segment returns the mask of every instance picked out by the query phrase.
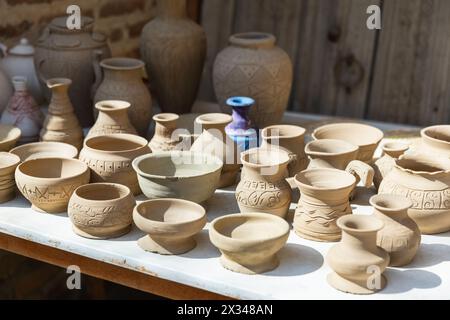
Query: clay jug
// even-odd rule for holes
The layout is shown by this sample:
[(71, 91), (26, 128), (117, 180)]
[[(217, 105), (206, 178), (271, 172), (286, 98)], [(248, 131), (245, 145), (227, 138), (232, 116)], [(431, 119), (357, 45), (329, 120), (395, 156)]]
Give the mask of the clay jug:
[(356, 294), (371, 294), (384, 288), (387, 281), (383, 274), (389, 263), (389, 254), (381, 248), (377, 247), (377, 232), (383, 228), (383, 221), (370, 216), (356, 215), (348, 215), (338, 219), (337, 224), (342, 230), (342, 238), (340, 242), (332, 247), (328, 252), (326, 257), (326, 261), (333, 271), (327, 278), (329, 284), (340, 291)]
[(155, 92), (159, 105), (163, 112), (171, 112), (179, 114), (190, 112), (192, 106), (196, 98), (206, 55), (206, 37), (202, 28), (186, 16), (186, 0), (165, 0), (158, 2), (158, 15), (143, 28), (141, 39), (141, 54), (146, 64), (147, 71), (149, 75), (151, 88)]
[(241, 179), (236, 189), (236, 197), (241, 213), (252, 212), (260, 212), (272, 214), (285, 218), (289, 209), (291, 201), (291, 190), (290, 186), (286, 180), (288, 173), (287, 167), (289, 162), (289, 156), (287, 152), (279, 149), (272, 149), (270, 150), (257, 148), (253, 148), (240, 154), (243, 167), (241, 175)]
[(250, 112), (250, 119), (257, 128), (261, 128), (281, 122), (283, 114), (287, 107), (293, 79), (293, 69), (291, 61), (287, 53), (275, 45), (277, 39), (272, 34), (256, 32), (250, 32), (232, 35), (229, 40), (230, 46), (226, 48), (217, 55), (213, 68), (213, 80), (216, 96), (224, 112), (229, 112), (225, 102), (229, 96), (250, 96), (257, 102)]
[(66, 25), (67, 17), (65, 16), (53, 19), (49, 26), (45, 28), (41, 36), (35, 45), (35, 64), (41, 83), (42, 89), (49, 99), (50, 93), (46, 85), (46, 80), (50, 78), (59, 77), (70, 78), (73, 82), (69, 91), (69, 95), (80, 123), (84, 128), (92, 125), (94, 121), (92, 109), (92, 100), (91, 89), (94, 82), (94, 71), (92, 66), (94, 57), (93, 50), (100, 50), (104, 59), (111, 56), (106, 37), (102, 34), (93, 31), (94, 21), (91, 17), (81, 17), (81, 29), (68, 29)]
[(421, 240), (421, 233), (416, 223), (408, 216), (407, 211), (413, 205), (410, 199), (397, 195), (380, 194), (370, 197), (370, 204), (374, 209), (373, 216), (384, 222), (384, 226), (377, 234), (377, 245), (387, 251), (390, 256), (390, 266), (395, 266), (399, 267), (409, 264), (415, 256), (419, 247)]
[(128, 115), (132, 125), (141, 136), (146, 136), (151, 119), (152, 109), (152, 101), (150, 93), (142, 78), (144, 64), (141, 60), (129, 58), (110, 58), (95, 64), (96, 78), (96, 82), (93, 88), (96, 91), (94, 101), (96, 102), (104, 100), (123, 100), (128, 102), (132, 105), (128, 110)]
[(152, 117), (156, 124), (155, 127), (155, 133), (152, 139), (150, 140), (149, 145), (152, 151), (152, 152), (165, 151), (171, 151), (176, 149), (181, 140), (174, 132), (177, 128), (177, 121), (180, 117), (176, 114), (170, 113), (161, 113)]
[(238, 147), (240, 152), (246, 151), (246, 150), (258, 147), (258, 134), (251, 122), (249, 118), (249, 112), (251, 108), (255, 102), (252, 98), (246, 97), (232, 97), (227, 100), (226, 104), (232, 108), (232, 122), (226, 126), (225, 130), (226, 130), (227, 135), (231, 137), (236, 143)]
[(376, 189), (378, 189), (381, 182), (387, 175), (392, 169), (395, 165), (395, 161), (409, 149), (409, 145), (405, 143), (399, 142), (388, 142), (382, 146), (383, 156), (376, 160), (373, 165), (374, 171), (374, 177), (373, 181)]
[(40, 136), (40, 141), (51, 141), (68, 143), (74, 146), (79, 150), (81, 149), (83, 140), (83, 132), (75, 113), (68, 95), (69, 88), (72, 82), (70, 79), (62, 78), (55, 78), (47, 80), (47, 86), (52, 90), (52, 97), (49, 105), (48, 110)]
[(5, 72), (0, 68), (0, 112), (4, 112), (3, 111), (6, 107), (10, 98), (12, 97), (13, 93), (13, 88), (11, 84), (11, 82)]

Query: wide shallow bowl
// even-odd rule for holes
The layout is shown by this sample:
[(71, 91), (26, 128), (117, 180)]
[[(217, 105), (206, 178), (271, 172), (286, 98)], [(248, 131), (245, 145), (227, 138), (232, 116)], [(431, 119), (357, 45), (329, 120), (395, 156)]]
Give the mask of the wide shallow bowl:
[(0, 124), (0, 151), (8, 151), (15, 146), (17, 142), (21, 136), (21, 130), (18, 128), (14, 126), (5, 124)]
[(95, 239), (104, 239), (118, 237), (129, 232), (131, 228), (133, 207), (135, 206), (135, 200), (129, 188), (121, 184), (105, 183), (94, 183), (78, 187), (71, 196), (68, 207), (68, 215), (73, 225), (73, 229), (75, 233), (83, 237)]
[(3, 203), (13, 199), (15, 196), (16, 185), (15, 184), (14, 173), (17, 166), (20, 162), (20, 158), (18, 156), (11, 154), (7, 152), (0, 152), (0, 203)]
[(76, 188), (89, 182), (90, 172), (86, 164), (76, 159), (56, 158), (42, 158), (40, 159), (34, 159), (25, 161), (16, 168), (15, 177), (18, 189), (22, 193), (24, 197), (32, 203), (32, 208), (37, 211), (52, 213), (66, 212), (69, 199)]
[(254, 274), (266, 272), (274, 269), (280, 264), (276, 254), (285, 244), (289, 235), (289, 224), (283, 219), (274, 215), (263, 213), (246, 213), (242, 214), (233, 214), (220, 217), (214, 220), (211, 224), (209, 230), (210, 241), (221, 251), (222, 255), (220, 259), (222, 266), (231, 271), (248, 274)]
[(33, 159), (53, 157), (64, 158), (76, 158), (78, 154), (77, 148), (69, 144), (60, 142), (35, 142), (22, 145), (14, 148), (10, 150), (10, 153), (14, 154), (20, 157), (22, 162), (28, 160)]
[(132, 165), (138, 176), (139, 185), (145, 195), (150, 199), (165, 198), (179, 198), (199, 203), (205, 201), (211, 197), (214, 193), (218, 184), (223, 163), (219, 158), (210, 155), (188, 151), (171, 151), (144, 155), (137, 158), (133, 161)]
[(166, 255), (181, 254), (190, 251), (197, 245), (194, 236), (202, 230), (206, 223), (206, 214), (205, 210), (202, 206), (190, 201), (179, 199), (162, 199), (148, 200), (141, 203), (136, 206), (133, 212), (133, 219), (136, 225), (141, 230), (148, 234), (137, 241), (138, 245), (144, 250)]

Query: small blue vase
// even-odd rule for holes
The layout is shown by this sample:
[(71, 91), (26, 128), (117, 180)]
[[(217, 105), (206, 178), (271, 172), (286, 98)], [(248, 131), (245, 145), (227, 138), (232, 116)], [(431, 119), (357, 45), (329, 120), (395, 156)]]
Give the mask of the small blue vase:
[(232, 115), (233, 121), (226, 126), (225, 130), (228, 136), (234, 140), (238, 146), (240, 152), (253, 148), (256, 148), (258, 145), (258, 138), (257, 129), (252, 127), (248, 114), (250, 109), (255, 103), (254, 99), (247, 97), (241, 97), (237, 96), (235, 97), (231, 97), (227, 99), (226, 104), (232, 108)]

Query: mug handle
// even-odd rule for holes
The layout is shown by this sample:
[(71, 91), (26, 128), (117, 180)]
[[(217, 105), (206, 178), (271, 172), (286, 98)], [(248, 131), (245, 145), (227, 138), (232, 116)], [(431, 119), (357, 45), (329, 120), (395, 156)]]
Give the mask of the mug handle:
[(358, 184), (361, 180), (365, 188), (370, 188), (373, 182), (374, 174), (375, 173), (373, 168), (369, 165), (361, 161), (357, 160), (352, 160), (347, 166), (345, 170), (346, 171), (355, 176), (356, 180), (357, 180), (356, 184)]

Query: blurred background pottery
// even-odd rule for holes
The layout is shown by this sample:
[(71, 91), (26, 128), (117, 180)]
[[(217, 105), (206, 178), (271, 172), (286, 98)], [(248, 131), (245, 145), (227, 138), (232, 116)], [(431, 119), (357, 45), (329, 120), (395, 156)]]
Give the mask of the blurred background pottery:
[(72, 145), (60, 142), (35, 142), (22, 145), (14, 148), (10, 150), (10, 153), (16, 155), (20, 158), (21, 162), (28, 160), (42, 158), (56, 158), (54, 157), (63, 158), (76, 158), (78, 154), (78, 150)]
[(9, 151), (15, 146), (21, 135), (21, 130), (18, 128), (14, 126), (5, 124), (0, 124), (0, 151)]
[(0, 93), (1, 91), (0, 98), (0, 112), (4, 112), (3, 111), (6, 107), (9, 101), (13, 94), (13, 87), (12, 87), (10, 79), (4, 71), (0, 68)]
[(437, 125), (425, 128), (421, 130), (421, 146), (424, 153), (431, 153), (436, 155), (443, 156), (450, 158), (450, 125)]
[(16, 194), (15, 171), (16, 168), (20, 162), (20, 158), (17, 156), (10, 153), (4, 152), (0, 152), (0, 204), (11, 200), (15, 198)]
[(179, 118), (178, 114), (170, 113), (161, 113), (153, 116), (153, 120), (156, 122), (154, 135), (149, 143), (152, 152), (169, 151), (176, 149), (178, 145), (181, 141), (180, 137), (174, 134), (174, 132), (177, 128), (177, 122)]
[(378, 190), (379, 186), (381, 182), (393, 168), (395, 165), (395, 161), (409, 149), (409, 145), (405, 143), (401, 142), (389, 142), (382, 145), (383, 155), (378, 159), (377, 159), (373, 165), (374, 171), (374, 177), (373, 181), (376, 189)]
[(253, 128), (250, 120), (248, 115), (251, 108), (255, 102), (252, 98), (246, 97), (230, 97), (226, 102), (228, 106), (232, 108), (232, 122), (228, 124), (225, 128), (227, 135), (231, 137), (236, 143), (238, 147), (239, 152), (245, 151), (249, 149), (258, 147), (258, 136), (257, 129)]

